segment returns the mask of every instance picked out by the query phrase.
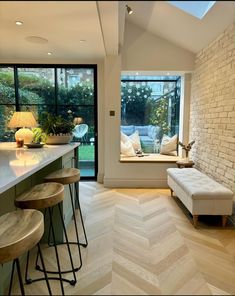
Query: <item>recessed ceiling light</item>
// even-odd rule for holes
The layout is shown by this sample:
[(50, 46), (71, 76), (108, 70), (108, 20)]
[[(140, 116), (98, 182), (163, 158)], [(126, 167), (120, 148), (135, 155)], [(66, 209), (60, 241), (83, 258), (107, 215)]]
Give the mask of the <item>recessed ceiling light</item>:
[(167, 71), (167, 75), (170, 75), (169, 71), (168, 73)]
[(46, 54), (51, 55), (52, 55), (52, 52), (49, 52)]
[(80, 42), (81, 43), (83, 43), (87, 41), (85, 39), (81, 39)]
[(23, 22), (21, 21), (15, 21), (15, 24), (19, 26), (23, 25)]
[(138, 71), (137, 73), (136, 71), (136, 75), (139, 75)]

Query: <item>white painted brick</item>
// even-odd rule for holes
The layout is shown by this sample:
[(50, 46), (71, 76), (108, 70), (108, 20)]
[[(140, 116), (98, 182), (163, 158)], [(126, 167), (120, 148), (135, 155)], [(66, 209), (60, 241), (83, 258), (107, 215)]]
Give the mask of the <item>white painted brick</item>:
[(209, 175), (229, 188), (235, 193), (235, 25), (234, 23), (218, 37), (196, 55), (195, 66), (195, 70), (192, 76), (191, 93), (190, 124), (190, 138), (194, 138), (196, 142), (192, 151), (191, 156), (195, 163), (195, 167)]

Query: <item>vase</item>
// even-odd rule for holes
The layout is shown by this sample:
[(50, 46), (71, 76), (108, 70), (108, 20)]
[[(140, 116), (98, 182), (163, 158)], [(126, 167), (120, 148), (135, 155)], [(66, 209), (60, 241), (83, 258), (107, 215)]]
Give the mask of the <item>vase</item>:
[(70, 134), (63, 134), (59, 135), (48, 135), (46, 140), (46, 144), (50, 145), (54, 145), (67, 144), (72, 140), (73, 136)]
[(186, 150), (186, 156), (185, 161), (188, 162), (189, 162), (189, 151)]

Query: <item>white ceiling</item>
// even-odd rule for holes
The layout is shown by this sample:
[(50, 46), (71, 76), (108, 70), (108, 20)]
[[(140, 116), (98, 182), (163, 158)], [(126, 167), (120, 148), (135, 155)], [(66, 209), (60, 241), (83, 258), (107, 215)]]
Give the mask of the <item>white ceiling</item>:
[[(118, 46), (122, 45), (124, 30), (125, 16), (131, 22), (149, 31), (193, 52), (197, 52), (215, 38), (231, 23), (235, 21), (235, 2), (223, 1), (217, 2), (201, 21), (196, 18), (163, 1), (52, 1), (0, 1), (0, 62), (43, 62), (47, 63), (60, 61), (65, 62), (88, 62), (103, 58), (108, 54), (118, 54)], [(48, 39), (47, 43), (37, 43), (26, 40), (31, 36), (36, 36)], [(125, 7), (127, 2), (135, 12), (131, 15), (127, 15)], [(25, 23), (21, 26), (15, 25), (15, 20), (21, 20)], [(47, 52), (53, 52), (52, 56), (48, 56)], [(87, 40), (81, 43), (80, 39)]]
[[(0, 61), (23, 60), (40, 60), (44, 59), (51, 60), (55, 59), (70, 60), (93, 59), (101, 58), (105, 56), (105, 51), (100, 21), (96, 1), (4, 1), (0, 1)], [(49, 41), (45, 44), (33, 43), (26, 40), (27, 36), (37, 36), (45, 38)], [(15, 20), (23, 20), (23, 26), (15, 26)], [(54, 55), (48, 56), (46, 52), (52, 52)], [(85, 39), (87, 42), (80, 42), (81, 39)]]
[(229, 25), (235, 21), (235, 1), (217, 1), (208, 13), (201, 20), (171, 5), (165, 1), (129, 1), (128, 4), (134, 12), (133, 14), (127, 16), (128, 21), (154, 34), (164, 38), (190, 51), (195, 53), (199, 51), (223, 32)]

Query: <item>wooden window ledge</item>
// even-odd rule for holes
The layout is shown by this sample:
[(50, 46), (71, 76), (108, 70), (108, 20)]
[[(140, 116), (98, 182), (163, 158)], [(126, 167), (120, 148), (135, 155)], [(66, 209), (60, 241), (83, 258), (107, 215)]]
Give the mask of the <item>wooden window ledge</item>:
[(120, 155), (120, 162), (125, 163), (135, 163), (139, 162), (150, 163), (172, 163), (176, 163), (177, 161), (182, 159), (182, 158), (178, 156), (174, 156), (158, 154), (154, 154), (148, 153), (150, 154), (143, 154), (143, 156), (141, 157), (135, 156), (129, 157), (131, 156)]

